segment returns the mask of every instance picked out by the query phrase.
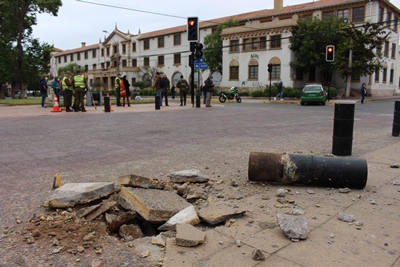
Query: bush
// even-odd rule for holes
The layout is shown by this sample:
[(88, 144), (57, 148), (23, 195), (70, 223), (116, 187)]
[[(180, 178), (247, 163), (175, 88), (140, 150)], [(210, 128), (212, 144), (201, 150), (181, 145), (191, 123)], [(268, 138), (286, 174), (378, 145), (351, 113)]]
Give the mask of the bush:
[(244, 97), (249, 96), (250, 96), (250, 93), (248, 92), (240, 92), (239, 95), (242, 96), (246, 96)]
[[(336, 88), (332, 87), (330, 87), (329, 90), (329, 94), (330, 98), (334, 98), (337, 97), (337, 92)], [(324, 86), (324, 90), (328, 93), (328, 86)]]
[(140, 90), (140, 95), (143, 96), (154, 96), (156, 95), (156, 91), (152, 89), (142, 89), (144, 90)]
[(264, 97), (264, 93), (265, 89), (264, 91), (260, 90), (255, 90), (257, 91), (253, 91), (251, 94), (252, 97)]
[(136, 82), (131, 85), (134, 87), (139, 87), (141, 89), (147, 88), (151, 87), (151, 82), (147, 82), (139, 81), (140, 82)]

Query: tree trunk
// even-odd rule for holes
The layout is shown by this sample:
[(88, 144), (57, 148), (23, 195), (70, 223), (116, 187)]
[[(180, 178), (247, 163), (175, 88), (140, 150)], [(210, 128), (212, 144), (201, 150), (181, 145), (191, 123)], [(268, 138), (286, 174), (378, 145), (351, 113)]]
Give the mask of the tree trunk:
[[(350, 73), (347, 77), (347, 81), (346, 88), (345, 97), (348, 98), (350, 97), (351, 84), (351, 80), (352, 76)], [(349, 70), (351, 70), (352, 66), (352, 62), (353, 50), (351, 49), (349, 53)], [(350, 40), (351, 46), (353, 42), (353, 39)]]

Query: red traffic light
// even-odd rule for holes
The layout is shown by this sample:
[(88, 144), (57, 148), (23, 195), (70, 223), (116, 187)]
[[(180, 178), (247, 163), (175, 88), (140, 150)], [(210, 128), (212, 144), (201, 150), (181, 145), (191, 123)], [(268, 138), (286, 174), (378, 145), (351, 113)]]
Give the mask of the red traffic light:
[(334, 57), (335, 47), (334, 45), (329, 45), (327, 46), (326, 47), (326, 61), (328, 62), (332, 62), (334, 61)]
[(195, 20), (191, 19), (188, 21), (188, 23), (190, 26), (194, 26), (195, 24)]
[(199, 39), (199, 29), (198, 18), (196, 17), (189, 17), (187, 21), (187, 35), (188, 41), (196, 41), (196, 43)]

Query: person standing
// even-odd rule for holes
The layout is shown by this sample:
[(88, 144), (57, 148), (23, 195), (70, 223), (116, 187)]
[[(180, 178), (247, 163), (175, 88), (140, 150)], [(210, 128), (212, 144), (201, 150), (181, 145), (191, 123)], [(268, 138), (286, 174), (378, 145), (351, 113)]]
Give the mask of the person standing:
[(126, 77), (126, 75), (124, 75), (122, 80), (123, 80), (125, 91), (126, 91), (124, 96), (121, 98), (123, 98), (123, 102), (122, 106), (125, 107), (125, 98), (127, 99), (127, 103), (128, 107), (130, 107), (130, 103), (129, 99), (131, 95), (129, 87), (130, 87), (130, 83), (128, 81)]
[(60, 102), (60, 83), (58, 77), (55, 77), (52, 83), (53, 93), (54, 91), (54, 93), (57, 97), (58, 102)]
[(170, 88), (170, 83), (169, 78), (168, 80), (166, 73), (165, 75), (164, 73), (162, 78), (164, 82), (163, 85), (164, 85), (163, 88), (163, 96), (165, 96), (165, 105), (168, 106), (169, 106), (168, 103), (168, 91)]
[(71, 72), (69, 71), (67, 71), (64, 75), (64, 76), (61, 82), (62, 86), (62, 90), (64, 95), (65, 102), (64, 104), (66, 108), (66, 112), (72, 112), (73, 110), (71, 109), (72, 103), (73, 88), (72, 83), (70, 76), (71, 76)]
[(153, 86), (153, 90), (154, 88), (156, 91), (156, 95), (159, 102), (160, 100), (160, 106), (162, 106), (162, 93), (161, 80), (160, 73), (158, 72), (154, 73), (156, 74)]
[(213, 91), (214, 84), (212, 80), (212, 78), (214, 77), (210, 76), (205, 80), (204, 85), (205, 83), (205, 89), (207, 93), (206, 98), (206, 107), (213, 107), (210, 105)]
[(361, 104), (364, 104), (364, 100), (367, 93), (366, 89), (366, 85), (367, 84), (363, 83), (360, 89), (361, 97), (362, 97), (361, 100)]
[(74, 111), (77, 112), (79, 111), (86, 112), (86, 110), (84, 106), (84, 98), (86, 91), (85, 89), (88, 88), (86, 79), (85, 78), (81, 70), (77, 70), (77, 74), (73, 78), (73, 89), (74, 87), (75, 100)]
[(114, 88), (116, 95), (117, 106), (121, 106), (121, 104), (120, 97), (121, 99), (120, 92), (120, 81), (121, 83), (120, 73), (118, 73), (117, 76), (114, 81)]
[(183, 78), (183, 74), (182, 76), (181, 74), (180, 79), (177, 83), (176, 86), (180, 91), (180, 106), (186, 105), (187, 94), (189, 87), (188, 82)]
[(274, 96), (274, 100), (276, 100), (278, 96), (281, 99), (279, 100), (283, 100), (283, 84), (281, 80), (277, 85), (277, 89), (278, 93), (277, 94), (275, 98)]
[(46, 108), (45, 104), (45, 100), (47, 96), (47, 87), (48, 89), (47, 80), (47, 74), (43, 74), (43, 75), (39, 82), (39, 89), (41, 93), (41, 106), (42, 108)]

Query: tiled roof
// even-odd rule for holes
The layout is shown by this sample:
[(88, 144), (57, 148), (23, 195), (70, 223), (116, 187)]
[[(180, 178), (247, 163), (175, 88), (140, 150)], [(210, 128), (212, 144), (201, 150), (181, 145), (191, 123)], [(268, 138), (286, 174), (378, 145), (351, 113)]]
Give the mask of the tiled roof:
[(100, 47), (99, 44), (93, 44), (95, 45), (90, 45), (82, 46), (78, 48), (73, 49), (65, 50), (61, 52), (56, 54), (56, 56), (61, 56), (70, 54), (74, 53), (87, 51), (89, 50), (96, 49)]

